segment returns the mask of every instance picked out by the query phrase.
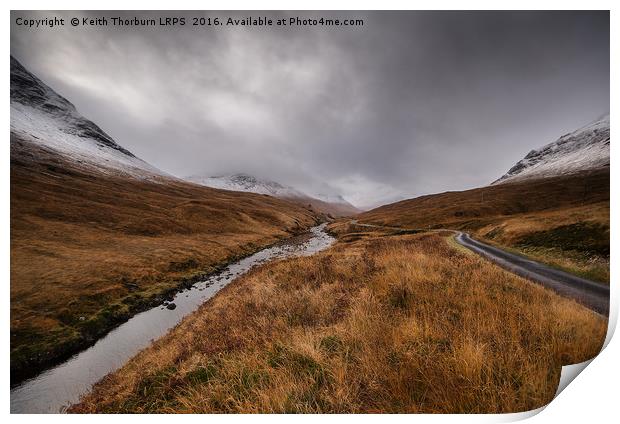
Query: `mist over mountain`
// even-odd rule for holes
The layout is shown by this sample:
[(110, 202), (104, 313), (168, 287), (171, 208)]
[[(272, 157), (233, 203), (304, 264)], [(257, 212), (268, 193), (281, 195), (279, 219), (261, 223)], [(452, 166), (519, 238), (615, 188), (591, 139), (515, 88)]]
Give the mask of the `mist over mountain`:
[(280, 198), (294, 201), (298, 203), (310, 205), (323, 212), (332, 214), (336, 216), (353, 214), (359, 212), (357, 208), (346, 200), (341, 195), (335, 194), (322, 194), (310, 195), (291, 186), (285, 185), (268, 179), (260, 178), (244, 173), (236, 173), (236, 174), (213, 176), (203, 176), (197, 175), (186, 177), (186, 180), (198, 184), (210, 187), (228, 190), (250, 192), (268, 195)]
[[(60, 27), (50, 31), (33, 31), (13, 24), (11, 28), (11, 53), (45, 82), (71, 100), (79, 109), (128, 150), (158, 168), (177, 176), (245, 173), (290, 185), (312, 196), (323, 192), (320, 186), (325, 182), (357, 207), (367, 208), (424, 194), (475, 187), (494, 181), (528, 152), (589, 121), (609, 110), (609, 13), (605, 11), (499, 11), (476, 13), (457, 11), (324, 11), (265, 12), (264, 16), (274, 20), (293, 17), (364, 18), (365, 26), (325, 30), (319, 27), (266, 30), (259, 27), (229, 30), (205, 27), (202, 32), (144, 27)], [(60, 18), (117, 16), (125, 19), (166, 17), (167, 11), (136, 12), (132, 11), (59, 11), (52, 14)], [(177, 17), (248, 17), (248, 11), (216, 12), (179, 11)], [(37, 11), (12, 11), (12, 18), (41, 19), (51, 14)]]

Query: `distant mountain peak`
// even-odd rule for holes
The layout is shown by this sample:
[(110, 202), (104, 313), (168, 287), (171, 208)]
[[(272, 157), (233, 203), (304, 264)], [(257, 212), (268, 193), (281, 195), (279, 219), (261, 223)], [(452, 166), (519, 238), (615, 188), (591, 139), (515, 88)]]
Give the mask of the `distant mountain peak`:
[(563, 135), (559, 139), (540, 148), (530, 151), (523, 159), (518, 162), (504, 175), (491, 184), (498, 184), (511, 181), (541, 178), (571, 174), (582, 171), (593, 170), (608, 167), (610, 163), (610, 119), (608, 113), (596, 120), (584, 126), (573, 132)]
[(186, 177), (186, 180), (194, 183), (214, 188), (235, 191), (243, 191), (269, 195), (274, 197), (296, 201), (298, 203), (312, 206), (337, 215), (353, 214), (359, 212), (356, 208), (344, 199), (341, 195), (335, 194), (329, 194), (309, 195), (290, 186), (282, 184), (278, 182), (267, 179), (263, 179), (244, 173), (235, 173), (215, 176), (203, 176), (197, 175)]
[(338, 194), (326, 194), (320, 193), (314, 196), (320, 200), (331, 203), (334, 203), (346, 205), (351, 205), (342, 195)]
[(186, 180), (202, 185), (222, 189), (236, 191), (243, 191), (269, 195), (282, 198), (295, 198), (308, 197), (307, 195), (293, 188), (268, 179), (261, 179), (245, 173), (237, 173), (233, 174), (228, 174), (212, 176), (206, 176), (195, 175), (186, 178)]

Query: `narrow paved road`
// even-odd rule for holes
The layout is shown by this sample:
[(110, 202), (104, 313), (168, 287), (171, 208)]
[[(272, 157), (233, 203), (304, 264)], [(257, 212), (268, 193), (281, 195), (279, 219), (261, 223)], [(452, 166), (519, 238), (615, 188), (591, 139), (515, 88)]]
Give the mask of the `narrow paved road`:
[(473, 239), (467, 234), (458, 232), (455, 239), (458, 243), (496, 263), (503, 268), (523, 277), (538, 283), (555, 291), (561, 295), (573, 299), (587, 307), (605, 316), (609, 315), (609, 286), (582, 278), (521, 256), (507, 252), (498, 248)]
[[(455, 241), (474, 252), (490, 260), (503, 268), (520, 276), (540, 284), (555, 291), (562, 296), (573, 299), (594, 311), (605, 316), (609, 315), (609, 286), (594, 282), (551, 267), (519, 255), (510, 253), (498, 248), (471, 238), (467, 233), (456, 232)], [(366, 227), (383, 228), (397, 230), (403, 230), (402, 228), (382, 226), (378, 225), (357, 223), (357, 221), (351, 221), (351, 224)]]

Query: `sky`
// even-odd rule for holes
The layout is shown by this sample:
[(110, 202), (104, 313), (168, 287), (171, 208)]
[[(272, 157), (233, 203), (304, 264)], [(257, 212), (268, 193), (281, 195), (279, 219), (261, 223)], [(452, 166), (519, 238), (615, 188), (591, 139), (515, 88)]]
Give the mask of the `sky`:
[[(293, 186), (309, 194), (338, 194), (362, 209), (420, 195), (478, 187), (496, 180), (528, 152), (586, 124), (609, 111), (610, 83), (609, 64), (610, 41), (608, 12), (113, 12), (11, 12), (11, 52), (25, 67), (74, 104), (78, 110), (134, 154), (162, 170), (180, 177), (194, 175), (210, 176), (243, 172)], [(40, 19), (55, 16), (67, 19), (74, 17), (186, 17), (189, 23), (182, 27), (76, 27), (30, 28), (16, 25), (16, 17)], [(338, 27), (303, 26), (295, 27), (193, 27), (191, 17), (288, 17), (363, 18), (364, 26)]]

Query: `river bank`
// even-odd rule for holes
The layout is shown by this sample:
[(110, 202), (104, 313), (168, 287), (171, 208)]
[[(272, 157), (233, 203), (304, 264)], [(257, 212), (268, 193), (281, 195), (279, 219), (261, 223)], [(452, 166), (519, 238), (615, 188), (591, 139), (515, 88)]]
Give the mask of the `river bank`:
[(222, 288), (239, 276), (255, 266), (277, 258), (311, 254), (327, 247), (335, 240), (324, 231), (325, 224), (311, 228), (309, 237), (294, 237), (286, 241), (280, 241), (251, 255), (232, 263), (188, 288), (179, 292), (167, 301), (175, 304), (174, 309), (169, 309), (161, 303), (155, 307), (137, 314), (96, 342), (88, 349), (72, 357), (67, 361), (12, 389), (11, 394), (11, 412), (58, 412), (62, 407), (74, 402), (97, 381), (108, 373), (122, 365), (125, 361), (180, 322), (182, 318), (213, 296)]

